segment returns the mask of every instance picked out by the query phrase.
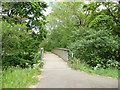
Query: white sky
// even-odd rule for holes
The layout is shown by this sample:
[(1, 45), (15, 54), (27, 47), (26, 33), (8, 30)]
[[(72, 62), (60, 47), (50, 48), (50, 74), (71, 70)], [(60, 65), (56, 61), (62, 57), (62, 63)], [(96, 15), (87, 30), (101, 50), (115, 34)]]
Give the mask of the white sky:
[[(73, 0), (42, 0), (45, 1), (49, 6), (49, 2), (56, 2), (69, 1), (75, 1)], [(44, 15), (46, 16), (50, 13), (52, 12), (52, 7), (48, 6), (50, 7), (46, 8), (46, 11), (43, 11)], [(83, 1), (87, 4), (89, 4), (90, 1), (88, 0), (74, 0), (77, 1)], [(99, 8), (100, 10), (105, 9), (105, 8), (102, 4)], [(118, 2), (118, 0), (103, 0), (105, 1), (109, 1)], [(91, 0), (91, 2), (94, 1), (96, 0)]]
[(47, 11), (43, 11), (43, 14), (46, 16), (50, 13), (52, 12), (52, 7), (49, 6), (49, 7), (45, 9)]
[[(49, 6), (49, 7), (45, 9), (47, 11), (43, 11), (43, 14), (46, 16), (50, 13), (52, 12), (52, 7)], [(44, 0), (48, 5), (50, 1), (48, 0)], [(101, 5), (99, 8), (102, 9), (106, 8), (105, 7)], [(85, 1), (86, 4), (89, 4), (89, 1)], [(51, 0), (53, 1), (55, 0)]]

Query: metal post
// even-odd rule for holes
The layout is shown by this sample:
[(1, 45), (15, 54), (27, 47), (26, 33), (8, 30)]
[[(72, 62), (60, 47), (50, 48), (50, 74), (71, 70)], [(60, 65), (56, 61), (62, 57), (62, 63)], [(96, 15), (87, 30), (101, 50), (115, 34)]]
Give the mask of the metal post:
[(69, 59), (69, 54), (70, 50), (68, 50), (68, 62), (70, 58)]
[(73, 52), (72, 55), (72, 61), (71, 59), (72, 63), (72, 69), (73, 67)]
[(72, 54), (72, 61), (73, 59), (73, 52)]
[(40, 61), (42, 60), (42, 55), (41, 54), (42, 54), (40, 49)]
[(43, 48), (41, 48), (40, 51), (40, 68), (41, 68), (42, 56)]

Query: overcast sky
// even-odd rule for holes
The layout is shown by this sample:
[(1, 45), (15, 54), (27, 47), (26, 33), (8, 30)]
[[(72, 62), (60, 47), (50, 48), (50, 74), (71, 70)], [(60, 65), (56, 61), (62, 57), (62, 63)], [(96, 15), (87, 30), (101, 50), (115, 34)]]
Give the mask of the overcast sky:
[[(46, 11), (43, 11), (44, 15), (46, 16), (50, 13), (52, 12), (52, 7), (48, 6), (50, 7), (46, 8)], [(45, 2), (49, 5), (50, 0), (49, 2), (49, 0), (45, 0)], [(106, 7), (101, 6), (98, 8), (103, 9)], [(87, 1), (83, 1), (87, 4), (90, 2), (86, 0)], [(53, 1), (55, 0), (51, 0)], [(56, 1), (57, 1), (58, 0), (56, 0)]]
[[(42, 0), (44, 1), (49, 5), (49, 2), (59, 2), (68, 1), (66, 2), (71, 1), (75, 1), (73, 0)], [(50, 12), (51, 14), (52, 9), (53, 8), (49, 6), (47, 9), (45, 9), (47, 10), (43, 12), (46, 17)], [(83, 1), (87, 4), (91, 3), (90, 2), (89, 0), (74, 0), (76, 1), (80, 1), (78, 2)], [(120, 0), (103, 0), (103, 1), (107, 1), (118, 2)], [(105, 9), (105, 7), (101, 5), (99, 8), (101, 9)], [(102, 0), (96, 0), (96, 1), (100, 1)], [(91, 1), (95, 1), (95, 0), (91, 0)]]

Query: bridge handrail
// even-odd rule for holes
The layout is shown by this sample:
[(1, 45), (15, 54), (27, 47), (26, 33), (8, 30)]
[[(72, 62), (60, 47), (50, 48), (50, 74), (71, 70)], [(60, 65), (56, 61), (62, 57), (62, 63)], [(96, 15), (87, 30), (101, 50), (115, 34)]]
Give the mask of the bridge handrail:
[[(71, 60), (70, 59), (70, 53), (72, 53), (72, 60), (70, 61), (73, 61), (73, 54), (71, 50), (64, 48), (55, 48), (51, 50), (53, 51), (52, 52), (55, 54), (56, 54), (64, 60), (67, 61)], [(56, 51), (56, 50), (60, 50), (61, 51)]]
[(55, 49), (64, 50), (65, 51), (69, 51), (69, 49), (63, 48), (53, 48)]

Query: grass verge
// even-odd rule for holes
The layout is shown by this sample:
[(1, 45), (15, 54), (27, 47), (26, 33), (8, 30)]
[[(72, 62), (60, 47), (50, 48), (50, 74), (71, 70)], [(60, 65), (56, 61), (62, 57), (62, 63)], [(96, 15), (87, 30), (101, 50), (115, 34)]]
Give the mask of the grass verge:
[(79, 63), (81, 62), (78, 63), (74, 62), (72, 66), (70, 63), (70, 61), (68, 65), (74, 69), (77, 70), (83, 71), (89, 74), (95, 74), (103, 76), (110, 77), (118, 79), (118, 69), (114, 67), (112, 67), (105, 69), (99, 69), (95, 70), (90, 67), (85, 63)]
[(44, 52), (47, 54), (49, 54), (53, 52), (47, 51)]
[(2, 72), (2, 88), (27, 88), (31, 85), (33, 85), (37, 83), (38, 81), (39, 83), (39, 79), (36, 77), (34, 76), (42, 74), (41, 73), (41, 72), (39, 68), (35, 68), (31, 69), (29, 68), (23, 69), (18, 66), (19, 67), (11, 67), (8, 69)]

